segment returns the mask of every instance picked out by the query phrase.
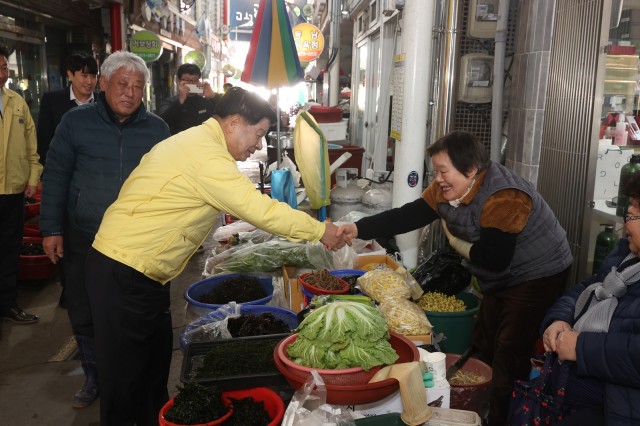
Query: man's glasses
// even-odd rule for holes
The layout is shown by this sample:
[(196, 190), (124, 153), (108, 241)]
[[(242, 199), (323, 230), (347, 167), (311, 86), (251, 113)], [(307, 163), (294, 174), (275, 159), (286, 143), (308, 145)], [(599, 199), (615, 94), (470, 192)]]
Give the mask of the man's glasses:
[(640, 216), (631, 215), (629, 214), (625, 214), (627, 215), (623, 216), (624, 223), (628, 223), (627, 222), (640, 219)]
[(186, 84), (198, 84), (200, 82), (199, 79), (179, 79)]

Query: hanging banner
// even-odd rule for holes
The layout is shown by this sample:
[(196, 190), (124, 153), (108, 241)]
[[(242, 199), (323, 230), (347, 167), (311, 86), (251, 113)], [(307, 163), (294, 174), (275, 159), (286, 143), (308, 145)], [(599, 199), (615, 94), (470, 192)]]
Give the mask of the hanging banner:
[(134, 54), (142, 58), (146, 62), (152, 62), (158, 60), (163, 52), (162, 43), (158, 35), (152, 32), (146, 30), (137, 32), (132, 37), (130, 43), (130, 51)]
[(324, 49), (324, 36), (318, 27), (308, 23), (302, 23), (295, 26), (292, 30), (296, 48), (298, 53), (299, 60), (302, 62), (310, 62), (318, 58)]

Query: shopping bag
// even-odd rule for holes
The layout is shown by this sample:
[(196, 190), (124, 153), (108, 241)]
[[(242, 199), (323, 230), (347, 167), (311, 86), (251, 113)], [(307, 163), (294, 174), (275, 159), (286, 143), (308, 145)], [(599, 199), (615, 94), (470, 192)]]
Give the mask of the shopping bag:
[(471, 274), (462, 263), (462, 257), (451, 249), (445, 248), (433, 252), (426, 261), (418, 265), (411, 273), (424, 292), (439, 292), (449, 295), (454, 295), (460, 292), (470, 284), (471, 280)]
[(554, 425), (563, 418), (567, 411), (563, 404), (569, 373), (569, 363), (559, 363), (556, 353), (548, 352), (545, 355), (545, 362), (539, 376), (529, 381), (516, 380), (513, 391), (508, 414), (507, 425), (512, 426), (525, 426)]

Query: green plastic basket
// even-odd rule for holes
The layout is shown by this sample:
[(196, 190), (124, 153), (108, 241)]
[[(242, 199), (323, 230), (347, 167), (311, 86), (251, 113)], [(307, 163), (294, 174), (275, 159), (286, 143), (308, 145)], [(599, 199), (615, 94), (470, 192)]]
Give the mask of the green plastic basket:
[(424, 311), (433, 327), (433, 335), (441, 333), (445, 335), (446, 339), (439, 343), (442, 352), (450, 353), (461, 354), (471, 345), (473, 329), (477, 318), (477, 314), (479, 310), (480, 302), (472, 293), (462, 292), (455, 296), (466, 304), (467, 310), (460, 312), (442, 312)]

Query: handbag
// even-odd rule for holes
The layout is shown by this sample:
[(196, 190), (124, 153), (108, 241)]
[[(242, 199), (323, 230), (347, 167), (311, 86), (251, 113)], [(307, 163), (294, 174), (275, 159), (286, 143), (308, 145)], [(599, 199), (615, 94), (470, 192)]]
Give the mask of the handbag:
[(545, 361), (540, 375), (531, 380), (516, 380), (511, 398), (507, 420), (507, 426), (527, 426), (554, 425), (561, 420), (568, 411), (563, 405), (570, 368), (568, 362), (560, 363), (557, 358), (557, 354), (548, 351), (545, 355)]

